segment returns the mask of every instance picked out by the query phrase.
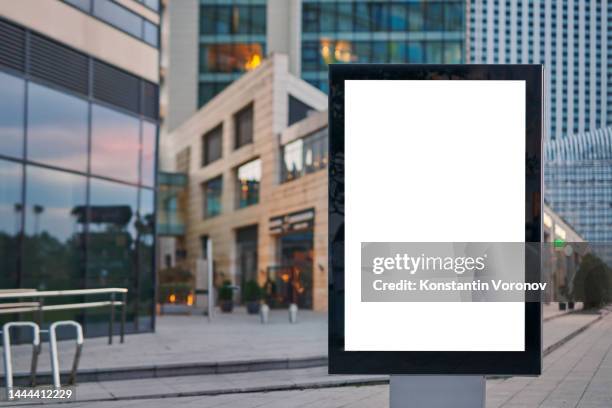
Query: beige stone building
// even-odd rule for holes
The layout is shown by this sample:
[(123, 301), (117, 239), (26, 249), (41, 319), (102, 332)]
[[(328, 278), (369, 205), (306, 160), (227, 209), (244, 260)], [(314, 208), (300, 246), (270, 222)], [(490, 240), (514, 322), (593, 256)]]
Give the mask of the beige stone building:
[[(246, 74), (225, 89), (167, 137), (164, 153), (173, 166), (164, 171), (188, 174), (187, 185), (178, 196), (178, 206), (184, 218), (184, 233), (177, 237), (174, 253), (166, 253), (168, 263), (182, 265), (197, 274), (198, 260), (206, 257), (206, 241), (212, 240), (216, 284), (227, 278), (241, 288), (252, 279), (267, 288), (269, 300), (279, 306), (294, 302), (305, 308), (327, 309), (327, 169), (327, 97), (317, 89), (289, 73), (289, 58), (280, 54), (270, 56), (255, 70)], [(237, 290), (236, 300), (241, 302), (241, 291)]]

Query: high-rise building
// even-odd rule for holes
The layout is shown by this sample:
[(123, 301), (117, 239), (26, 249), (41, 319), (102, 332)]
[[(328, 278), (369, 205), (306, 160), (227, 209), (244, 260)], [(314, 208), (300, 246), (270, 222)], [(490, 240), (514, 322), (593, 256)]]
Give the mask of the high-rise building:
[(545, 64), (545, 74), (547, 135), (551, 140), (604, 127), (612, 124), (612, 71), (608, 71), (612, 63), (612, 53), (609, 48), (610, 30), (609, 20), (612, 16), (612, 5), (605, 1), (576, 0), (468, 0), (466, 28), (466, 60), (471, 63), (508, 64)]
[(255, 68), (266, 56), (276, 52), (288, 55), (291, 73), (304, 79), (327, 93), (327, 64), (340, 62), (417, 63), (463, 63), (465, 1), (461, 0), (432, 1), (328, 0), (252, 0), (248, 2), (237, 0), (169, 0), (166, 11), (167, 30), (164, 34), (169, 64), (164, 83), (164, 125), (169, 132), (174, 129), (244, 72)]
[(550, 141), (546, 147), (546, 160), (544, 176), (545, 196), (550, 206), (568, 222), (588, 241), (595, 243), (594, 247), (605, 257), (606, 261), (612, 261), (612, 195), (612, 128), (608, 127), (566, 138)]
[[(159, 38), (159, 5), (157, 0), (37, 0), (37, 1), (0, 1), (0, 289), (29, 288), (43, 290), (61, 290), (107, 287), (128, 287), (128, 331), (150, 331), (154, 325), (155, 182), (158, 126)], [(106, 329), (104, 310), (62, 311), (60, 317), (80, 320), (89, 336)], [(58, 319), (49, 312), (48, 320)]]

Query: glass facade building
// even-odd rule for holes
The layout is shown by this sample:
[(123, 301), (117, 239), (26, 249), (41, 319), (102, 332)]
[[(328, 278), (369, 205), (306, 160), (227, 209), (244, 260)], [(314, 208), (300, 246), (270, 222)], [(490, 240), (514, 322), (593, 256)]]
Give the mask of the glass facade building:
[(612, 6), (604, 2), (558, 0), (469, 0), (467, 61), (474, 63), (526, 64), (532, 63), (545, 65), (547, 134), (551, 140), (608, 126), (612, 123), (612, 72), (608, 70), (612, 63), (612, 53), (606, 44), (610, 44), (610, 20), (612, 16)]
[(302, 0), (301, 73), (302, 78), (327, 93), (328, 89), (327, 76), (327, 64), (348, 62), (369, 63), (463, 63), (463, 51), (465, 3), (461, 1), (326, 1)]
[(243, 73), (257, 67), (265, 56), (266, 50), (266, 0), (251, 0), (247, 2), (238, 0), (201, 0), (199, 11), (199, 65), (198, 88), (198, 106), (202, 106)]
[[(153, 327), (154, 303), (155, 183), (158, 124), (157, 119), (157, 85), (128, 73), (28, 29), (0, 19), (0, 187), (0, 289), (29, 288), (40, 290), (63, 290), (85, 288), (128, 287), (128, 331), (150, 331)], [(46, 320), (73, 319), (83, 322), (87, 335), (106, 333), (108, 316), (106, 309), (75, 310), (49, 313)]]
[(546, 146), (547, 159), (545, 167), (545, 194), (548, 204), (569, 223), (589, 242), (606, 243), (606, 245), (596, 245), (592, 247), (605, 252), (601, 254), (608, 263), (612, 262), (612, 250), (608, 243), (612, 242), (612, 128), (608, 127), (562, 139), (551, 141)]
[[(461, 0), (411, 1), (300, 0), (301, 21), (290, 22), (290, 26), (301, 27), (300, 50), (289, 51), (301, 53), (301, 77), (323, 91), (327, 93), (327, 64), (346, 62), (395, 63), (463, 63), (463, 55), (465, 23), (465, 2)], [(276, 7), (265, 0), (201, 0), (199, 8), (199, 74), (198, 107), (203, 105), (244, 72), (256, 67), (267, 53), (266, 35), (271, 25), (287, 24), (281, 21), (266, 21), (266, 7)], [(286, 17), (292, 19), (294, 14)]]

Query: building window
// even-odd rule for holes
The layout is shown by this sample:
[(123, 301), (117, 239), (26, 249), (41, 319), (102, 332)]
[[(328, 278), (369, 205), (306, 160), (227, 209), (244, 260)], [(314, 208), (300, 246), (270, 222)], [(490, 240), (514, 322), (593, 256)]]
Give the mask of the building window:
[(221, 213), (222, 183), (222, 175), (208, 181), (203, 184), (204, 202), (204, 218), (211, 218), (220, 214)]
[(235, 143), (235, 150), (247, 144), (252, 143), (253, 139), (253, 105), (252, 103), (247, 106), (234, 115)]
[(0, 154), (20, 158), (23, 156), (24, 111), (25, 91), (24, 80), (0, 72), (0, 126), (2, 130), (2, 135), (0, 138)]
[(314, 108), (311, 106), (290, 95), (289, 94), (288, 101), (289, 108), (288, 111), (288, 127), (295, 123), (307, 117), (310, 112), (314, 111)]
[(289, 143), (282, 147), (282, 181), (285, 182), (298, 178), (306, 174), (311, 173), (326, 167), (328, 158), (328, 130), (325, 128), (303, 138), (301, 138)]
[[(137, 118), (99, 105), (92, 105), (91, 136), (91, 173), (130, 182), (138, 182), (140, 139), (140, 124)], [(107, 160), (110, 156), (114, 160)]]
[(28, 159), (54, 166), (83, 172), (87, 171), (88, 129), (89, 106), (85, 100), (30, 82), (28, 86), (28, 126), (27, 151)]
[(259, 203), (259, 194), (261, 178), (261, 159), (258, 158), (244, 164), (237, 168), (236, 175), (237, 173), (237, 208), (242, 208)]
[(222, 156), (222, 136), (223, 130), (222, 123), (202, 136), (202, 166), (205, 166), (221, 158)]

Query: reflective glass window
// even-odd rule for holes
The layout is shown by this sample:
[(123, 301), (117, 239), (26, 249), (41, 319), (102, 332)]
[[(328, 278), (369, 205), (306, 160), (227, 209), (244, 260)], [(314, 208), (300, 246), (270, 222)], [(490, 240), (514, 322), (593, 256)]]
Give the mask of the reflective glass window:
[(369, 4), (370, 8), (371, 22), (371, 31), (389, 31), (389, 4), (383, 3), (379, 3), (375, 2)]
[(388, 60), (388, 46), (387, 48), (388, 42), (386, 41), (374, 41), (372, 51), (372, 63), (386, 63)]
[(23, 167), (21, 164), (9, 161), (0, 160), (0, 199), (0, 289), (17, 288), (18, 274), (17, 266), (19, 249), (19, 236), (21, 231), (23, 206), (21, 190), (22, 186), (22, 177)]
[(118, 28), (132, 35), (140, 38), (142, 34), (142, 18), (136, 14), (121, 6), (109, 0), (95, 0), (93, 3), (93, 14), (98, 17), (114, 25)]
[(19, 158), (23, 157), (24, 110), (25, 88), (23, 80), (7, 74), (0, 72), (0, 154)]
[(27, 166), (26, 172), (25, 230), (22, 285), (43, 290), (74, 288), (75, 282), (83, 282), (84, 241), (86, 190), (87, 180), (85, 176), (33, 166)]
[(234, 115), (235, 139), (235, 147), (236, 149), (247, 144), (252, 143), (253, 139), (253, 104), (251, 104)]
[(422, 31), (424, 28), (424, 9), (425, 5), (421, 3), (409, 3), (407, 6), (408, 30), (411, 31)]
[(426, 21), (426, 25), (425, 29), (429, 31), (440, 31), (444, 30), (444, 26), (443, 11), (444, 4), (440, 2), (432, 2), (427, 4)]
[(353, 31), (353, 3), (337, 3), (337, 19), (338, 17), (337, 26), (337, 30), (341, 32), (348, 32)]
[(138, 305), (139, 315), (148, 317), (152, 314), (154, 295), (154, 270), (153, 268), (155, 241), (154, 191), (147, 189), (140, 189), (140, 198), (139, 209), (136, 224), (136, 229), (138, 248), (138, 256), (137, 260), (138, 270), (138, 278), (135, 284), (138, 295)]
[(464, 9), (465, 5), (461, 2), (451, 2), (445, 4), (444, 16), (445, 24), (445, 30), (450, 31), (458, 31), (463, 30), (463, 23), (465, 10)]
[(413, 63), (420, 63), (424, 62), (424, 53), (422, 43), (418, 41), (409, 41), (407, 44), (407, 50), (408, 62)]
[(223, 130), (222, 123), (202, 136), (202, 165), (204, 166), (209, 164), (221, 158), (222, 156), (222, 136)]
[(91, 1), (93, 0), (63, 0), (66, 2), (88, 13), (91, 12)]
[(426, 41), (425, 44), (425, 51), (426, 59), (427, 63), (433, 64), (438, 63), (443, 63), (443, 43), (440, 41)]
[(336, 29), (336, 3), (326, 2), (320, 4), (320, 26), (319, 30), (322, 32), (334, 32)]
[(251, 30), (251, 34), (266, 34), (266, 6), (253, 6), (251, 9), (251, 17), (252, 21)]
[(462, 53), (462, 43), (459, 41), (447, 41), (444, 45), (444, 63), (451, 64), (456, 64), (461, 63)]
[(391, 7), (390, 12), (390, 16), (391, 30), (396, 31), (406, 31), (407, 29), (406, 8), (406, 4), (398, 4), (392, 3), (390, 7)]
[(302, 13), (302, 28), (303, 32), (319, 32), (319, 3), (304, 3)]
[(354, 53), (354, 60), (357, 62), (367, 63), (372, 61), (372, 46), (371, 42), (367, 41), (357, 41), (353, 43)]
[(144, 19), (143, 36), (144, 41), (156, 47), (158, 46), (158, 26)]
[(90, 197), (88, 247), (87, 287), (128, 287), (134, 294), (134, 275), (133, 271), (135, 247), (137, 237), (136, 218), (138, 207), (138, 188), (108, 181), (92, 178), (90, 182)]
[(389, 52), (390, 56), (389, 58), (389, 62), (394, 63), (402, 63), (407, 61), (406, 53), (407, 49), (405, 42), (395, 41), (389, 41)]
[(305, 71), (319, 71), (319, 61), (321, 57), (319, 51), (319, 44), (313, 41), (311, 42), (304, 42), (302, 45), (302, 69)]
[(95, 174), (132, 182), (138, 182), (139, 136), (139, 120), (131, 116), (97, 105), (92, 105), (91, 163), (91, 172)]
[(88, 135), (88, 102), (82, 99), (30, 82), (28, 86), (28, 120), (27, 155), (30, 160), (39, 162), (54, 166), (83, 172), (87, 171)]
[(237, 193), (238, 197), (237, 208), (243, 208), (252, 205), (257, 204), (259, 200), (259, 194), (261, 178), (261, 159), (255, 159), (255, 160), (248, 162), (237, 168)]
[(354, 4), (355, 8), (355, 31), (359, 32), (370, 31), (370, 15), (369, 11), (368, 4), (364, 2), (358, 2)]
[(159, 0), (143, 0), (143, 3), (148, 7), (156, 11), (159, 11)]
[(156, 149), (157, 126), (149, 122), (142, 121), (142, 147), (141, 170), (141, 184), (148, 186), (153, 186), (155, 179), (155, 165), (156, 159), (155, 155)]
[(215, 7), (210, 5), (202, 5), (200, 8), (200, 34), (214, 34), (216, 29), (215, 20)]
[(216, 6), (215, 27), (215, 34), (227, 34), (231, 33), (232, 21), (232, 6)]
[(210, 218), (219, 215), (221, 212), (222, 206), (221, 202), (222, 196), (222, 176), (220, 176), (203, 183), (203, 192), (204, 196), (203, 198), (204, 206), (203, 210), (204, 218)]

